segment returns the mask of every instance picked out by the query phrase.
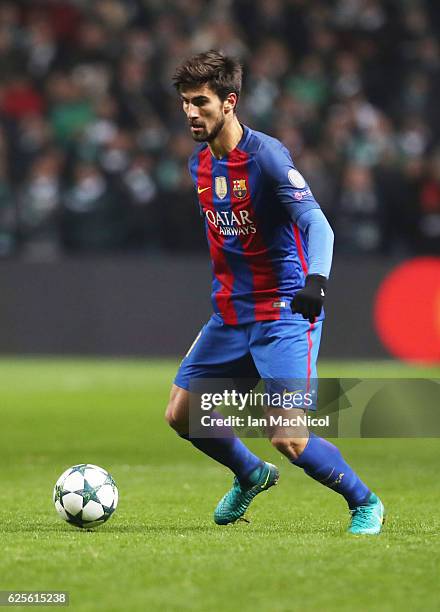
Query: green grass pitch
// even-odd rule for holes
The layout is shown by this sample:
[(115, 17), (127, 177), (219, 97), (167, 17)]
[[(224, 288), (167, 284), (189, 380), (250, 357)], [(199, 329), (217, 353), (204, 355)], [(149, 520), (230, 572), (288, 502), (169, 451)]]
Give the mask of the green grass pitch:
[[(0, 360), (1, 409), (0, 414), (0, 590), (69, 590), (72, 610), (87, 611), (208, 611), (379, 610), (439, 610), (439, 439), (345, 439), (337, 442), (346, 457), (384, 501), (390, 514), (384, 531), (379, 537), (353, 538), (345, 533), (349, 516), (343, 499), (310, 479), (279, 456), (266, 440), (251, 440), (249, 446), (280, 466), (281, 478), (279, 486), (258, 497), (251, 509), (251, 523), (218, 528), (211, 520), (215, 504), (231, 484), (230, 474), (173, 434), (162, 418), (176, 365), (175, 361), (85, 360)], [(52, 488), (58, 476), (71, 465), (83, 462), (97, 463), (110, 471), (118, 484), (121, 504), (112, 519), (95, 531), (81, 531), (62, 522), (52, 506)], [(321, 376), (439, 376), (438, 368), (420, 370), (390, 363), (321, 363)]]

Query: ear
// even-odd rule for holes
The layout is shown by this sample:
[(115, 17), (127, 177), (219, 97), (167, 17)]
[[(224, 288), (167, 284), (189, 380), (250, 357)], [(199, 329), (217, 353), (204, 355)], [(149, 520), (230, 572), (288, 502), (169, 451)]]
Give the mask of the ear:
[(230, 112), (234, 111), (238, 101), (238, 97), (236, 93), (235, 93), (230, 92), (224, 102), (224, 111), (226, 112)]

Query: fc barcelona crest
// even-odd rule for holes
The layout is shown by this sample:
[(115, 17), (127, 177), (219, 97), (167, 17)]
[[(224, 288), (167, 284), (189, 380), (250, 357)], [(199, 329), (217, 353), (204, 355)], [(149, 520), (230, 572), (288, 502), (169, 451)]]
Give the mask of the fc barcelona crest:
[(234, 179), (233, 182), (233, 193), (236, 198), (241, 199), (247, 196), (247, 191), (246, 180), (244, 179)]
[(222, 176), (217, 176), (219, 177), (215, 177), (215, 192), (219, 199), (224, 199), (227, 194), (227, 182), (226, 177)]

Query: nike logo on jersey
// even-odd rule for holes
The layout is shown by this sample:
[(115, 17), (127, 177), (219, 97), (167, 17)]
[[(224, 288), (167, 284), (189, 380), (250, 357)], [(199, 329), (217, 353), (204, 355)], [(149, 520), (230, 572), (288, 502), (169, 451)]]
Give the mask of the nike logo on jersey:
[(203, 187), (198, 186), (197, 191), (198, 194), (200, 194), (207, 190), (211, 188), (210, 186), (202, 188)]
[(325, 293), (323, 288), (321, 288), (321, 296), (324, 297), (325, 297)]

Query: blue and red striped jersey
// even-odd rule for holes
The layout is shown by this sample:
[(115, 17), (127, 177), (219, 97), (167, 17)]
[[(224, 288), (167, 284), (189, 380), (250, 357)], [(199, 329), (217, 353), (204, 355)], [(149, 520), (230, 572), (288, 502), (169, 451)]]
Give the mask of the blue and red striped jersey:
[(243, 126), (243, 135), (235, 149), (221, 159), (215, 159), (206, 143), (199, 145), (189, 160), (189, 167), (204, 218), (213, 271), (212, 300), (214, 311), (223, 319), (224, 323), (233, 325), (258, 321), (292, 317), (290, 303), (296, 291), (304, 286), (308, 265), (307, 241), (295, 222), (304, 211), (319, 207), (308, 185), (295, 167), (289, 152), (281, 142), (267, 135)]

